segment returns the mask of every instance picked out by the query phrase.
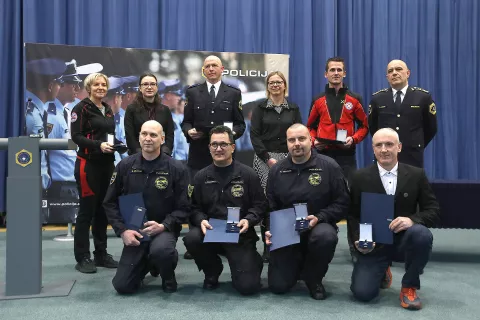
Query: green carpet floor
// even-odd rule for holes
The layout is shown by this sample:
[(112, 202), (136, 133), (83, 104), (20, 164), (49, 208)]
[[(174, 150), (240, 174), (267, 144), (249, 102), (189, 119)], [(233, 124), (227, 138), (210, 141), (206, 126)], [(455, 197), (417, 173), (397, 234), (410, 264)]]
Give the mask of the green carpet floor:
[[(391, 320), (412, 317), (416, 319), (480, 319), (480, 230), (434, 230), (434, 252), (422, 278), (422, 289), (419, 293), (425, 308), (418, 312), (404, 310), (400, 307), (398, 298), (403, 270), (403, 264), (395, 263), (392, 270), (394, 278), (391, 289), (383, 290), (377, 300), (369, 304), (360, 303), (353, 300), (349, 289), (352, 266), (349, 260), (344, 224), (340, 229), (340, 239), (334, 259), (324, 280), (324, 284), (329, 296), (326, 301), (316, 301), (310, 298), (304, 283), (299, 283), (291, 293), (279, 296), (269, 293), (266, 287), (266, 264), (263, 273), (263, 290), (260, 294), (250, 297), (239, 296), (231, 287), (228, 263), (221, 277), (222, 285), (214, 292), (202, 291), (203, 276), (192, 262), (180, 258), (176, 273), (179, 289), (177, 293), (167, 294), (162, 292), (160, 278), (146, 277), (147, 286), (135, 296), (119, 296), (110, 284), (115, 271), (100, 268), (96, 274), (87, 275), (76, 272), (74, 268), (73, 242), (52, 242), (54, 236), (63, 233), (59, 231), (43, 231), (43, 283), (46, 284), (60, 280), (77, 280), (68, 297), (4, 301), (0, 301), (0, 320), (21, 319), (116, 319), (230, 319), (350, 319), (354, 320), (371, 319)], [(0, 283), (5, 279), (6, 233), (0, 233)], [(122, 246), (121, 239), (115, 238), (110, 230), (109, 251), (114, 257), (119, 258)], [(180, 238), (176, 248), (182, 257), (185, 250)]]

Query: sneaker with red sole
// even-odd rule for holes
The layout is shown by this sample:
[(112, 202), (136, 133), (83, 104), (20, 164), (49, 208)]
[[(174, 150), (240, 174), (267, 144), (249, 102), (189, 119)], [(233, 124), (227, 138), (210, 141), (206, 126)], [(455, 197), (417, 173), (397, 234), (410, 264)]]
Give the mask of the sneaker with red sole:
[(406, 309), (413, 310), (419, 310), (422, 308), (422, 304), (420, 299), (417, 294), (415, 288), (408, 288), (402, 287), (400, 294), (400, 296), (401, 306)]
[(386, 271), (383, 279), (382, 280), (380, 288), (382, 289), (386, 289), (390, 288), (390, 287), (392, 283), (393, 277), (392, 275), (390, 266), (389, 266)]

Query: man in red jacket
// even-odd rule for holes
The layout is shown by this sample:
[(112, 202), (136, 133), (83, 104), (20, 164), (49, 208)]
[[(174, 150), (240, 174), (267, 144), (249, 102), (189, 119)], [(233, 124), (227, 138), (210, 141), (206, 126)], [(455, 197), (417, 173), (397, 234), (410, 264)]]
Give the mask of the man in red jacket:
[[(364, 111), (362, 103), (362, 99), (359, 94), (351, 92), (343, 82), (346, 72), (344, 59), (340, 57), (334, 57), (328, 59), (326, 63), (325, 74), (328, 83), (325, 87), (325, 91), (313, 100), (307, 124), (314, 146), (318, 152), (332, 158), (340, 165), (347, 180), (349, 180), (352, 172), (357, 168), (355, 154), (355, 145), (361, 142), (366, 136), (368, 132), (368, 119)], [(334, 144), (335, 140), (342, 135), (346, 137), (344, 144)], [(350, 252), (354, 251), (353, 245), (351, 244), (349, 231), (349, 236)]]

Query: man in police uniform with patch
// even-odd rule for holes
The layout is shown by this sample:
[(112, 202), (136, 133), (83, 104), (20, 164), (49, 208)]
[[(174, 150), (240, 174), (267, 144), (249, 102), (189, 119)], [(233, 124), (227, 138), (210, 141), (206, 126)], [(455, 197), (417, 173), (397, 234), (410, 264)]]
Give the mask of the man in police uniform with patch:
[[(177, 291), (177, 284), (174, 271), (178, 261), (178, 254), (175, 248), (182, 224), (187, 221), (190, 210), (187, 192), (188, 188), (188, 171), (180, 162), (161, 152), (161, 145), (164, 139), (162, 126), (156, 120), (149, 120), (142, 125), (139, 140), (142, 151), (123, 159), (115, 169), (104, 202), (104, 206), (108, 219), (116, 234), (122, 238), (124, 246), (116, 274), (112, 281), (114, 287), (119, 294), (135, 293), (139, 288), (148, 270), (154, 274), (158, 272), (162, 278), (162, 287), (164, 292), (170, 293)], [(143, 235), (137, 230), (128, 230), (119, 208), (119, 196), (142, 192), (146, 210), (146, 221), (141, 232), (150, 237), (150, 241), (142, 241)]]
[[(48, 108), (48, 101), (55, 99), (59, 92), (62, 81), (60, 77), (66, 68), (65, 64), (62, 60), (46, 58), (45, 59), (31, 60), (26, 63), (26, 83), (27, 89), (25, 93), (25, 97), (26, 103), (25, 108), (25, 133), (27, 136), (32, 135), (43, 138), (48, 138), (48, 134), (52, 127), (47, 123), (48, 115), (46, 108)], [(51, 176), (48, 159), (47, 150), (41, 150), (41, 171), (43, 195), (42, 208), (45, 223), (49, 220), (48, 200), (46, 199), (47, 191), (51, 184)]]
[[(216, 289), (219, 285), (219, 277), (223, 270), (223, 265), (219, 254), (224, 254), (229, 262), (233, 286), (240, 294), (248, 295), (257, 293), (260, 289), (260, 278), (263, 266), (262, 258), (256, 249), (256, 243), (259, 239), (254, 228), (264, 217), (268, 207), (264, 192), (260, 184), (260, 180), (252, 168), (232, 159), (232, 155), (235, 149), (232, 130), (225, 126), (217, 126), (210, 131), (209, 148), (214, 162), (197, 173), (194, 178), (194, 186), (192, 196), (192, 210), (191, 221), (192, 227), (189, 232), (184, 238), (184, 244), (193, 257), (198, 268), (204, 272), (205, 276), (203, 288), (207, 290)], [(237, 225), (240, 230), (239, 243), (203, 243), (207, 229), (213, 229), (208, 220), (211, 218), (227, 220), (228, 214), (228, 207), (240, 207), (240, 220)]]
[(393, 60), (388, 64), (386, 77), (391, 87), (387, 89), (383, 89), (373, 94), (369, 107), (369, 127), (372, 137), (378, 129), (385, 128), (392, 128), (398, 133), (402, 146), (402, 152), (398, 154), (399, 162), (423, 168), (424, 160), (423, 156), (424, 150), (434, 137), (437, 131), (436, 106), (429, 92), (421, 88), (409, 86), (408, 79), (410, 75), (410, 71), (405, 62), (398, 60)]
[[(287, 158), (278, 163), (270, 169), (266, 192), (271, 211), (292, 208), (295, 204), (306, 203), (308, 213), (309, 229), (300, 233), (300, 243), (280, 248), (270, 252), (270, 257), (268, 275), (268, 283), (271, 291), (278, 294), (286, 293), (294, 286), (301, 275), (306, 284), (313, 299), (322, 300), (326, 298), (326, 294), (322, 281), (328, 269), (329, 264), (333, 258), (338, 240), (336, 224), (347, 216), (349, 205), (348, 187), (340, 166), (332, 158), (311, 151), (312, 140), (307, 127), (301, 124), (294, 124), (286, 131), (289, 154)], [(283, 236), (266, 231), (266, 244), (270, 245), (275, 242), (275, 237)], [(267, 230), (271, 226), (267, 222)]]
[(221, 79), (224, 68), (220, 59), (215, 56), (208, 56), (204, 61), (202, 72), (206, 79), (206, 83), (193, 85), (188, 88), (186, 92), (186, 103), (184, 111), (184, 119), (182, 123), (182, 129), (189, 145), (188, 165), (191, 170), (192, 176), (199, 170), (211, 164), (212, 160), (208, 147), (209, 143), (209, 131), (214, 127), (220, 125), (230, 126), (233, 132), (234, 140), (242, 136), (245, 130), (245, 124), (242, 112), (241, 95), (240, 90), (224, 83)]

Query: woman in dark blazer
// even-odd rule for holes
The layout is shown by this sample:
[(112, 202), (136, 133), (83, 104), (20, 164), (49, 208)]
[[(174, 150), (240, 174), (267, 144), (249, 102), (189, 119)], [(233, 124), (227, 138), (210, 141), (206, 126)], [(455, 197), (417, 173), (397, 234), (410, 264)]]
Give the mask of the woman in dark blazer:
[(167, 106), (161, 104), (158, 92), (158, 84), (156, 76), (148, 73), (140, 76), (139, 83), (139, 90), (135, 99), (132, 104), (127, 107), (124, 121), (126, 140), (129, 151), (129, 155), (134, 154), (140, 151), (139, 136), (140, 130), (143, 123), (149, 120), (155, 120), (162, 125), (165, 136), (165, 141), (160, 150), (169, 155), (172, 153), (174, 140), (174, 124), (171, 112)]
[[(267, 91), (267, 99), (262, 101), (254, 108), (251, 121), (250, 136), (255, 153), (254, 157), (253, 166), (259, 177), (263, 188), (266, 188), (269, 169), (277, 162), (287, 157), (288, 153), (286, 138), (286, 132), (289, 127), (296, 123), (302, 123), (300, 112), (298, 106), (294, 103), (287, 100), (287, 82), (285, 76), (280, 71), (274, 71), (269, 74), (266, 79)], [(268, 249), (264, 246), (263, 260), (268, 263)], [(262, 239), (265, 243), (265, 227), (262, 225)]]

